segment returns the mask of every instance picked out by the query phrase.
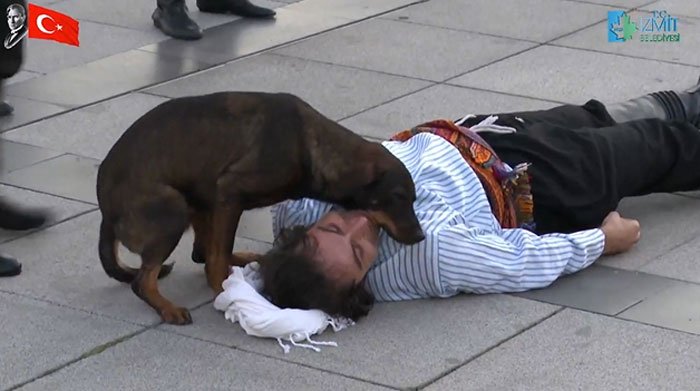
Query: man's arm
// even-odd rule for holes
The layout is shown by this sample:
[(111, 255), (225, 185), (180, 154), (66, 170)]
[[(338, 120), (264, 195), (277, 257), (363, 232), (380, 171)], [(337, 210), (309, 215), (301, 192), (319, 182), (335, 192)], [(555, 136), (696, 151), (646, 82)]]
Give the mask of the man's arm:
[(632, 247), (639, 239), (639, 223), (633, 220), (623, 219), (614, 211), (605, 220), (601, 228), (582, 231), (571, 234), (551, 234), (539, 236), (523, 229), (504, 229), (500, 235), (484, 234), (477, 230), (461, 226), (454, 226), (440, 233), (438, 258), (441, 282), (445, 290), (481, 293), (496, 293), (517, 292), (546, 287), (561, 276), (579, 271), (589, 266), (603, 254), (612, 254), (625, 251)]

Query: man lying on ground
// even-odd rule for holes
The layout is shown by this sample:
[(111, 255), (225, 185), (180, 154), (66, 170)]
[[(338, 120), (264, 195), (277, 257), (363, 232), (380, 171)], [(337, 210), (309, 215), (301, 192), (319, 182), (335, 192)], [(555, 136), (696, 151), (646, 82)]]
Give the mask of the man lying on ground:
[(276, 240), (274, 248), (259, 260), (264, 281), (264, 292), (276, 306), (322, 310), (329, 314), (357, 319), (367, 314), (375, 300), (390, 301), (453, 296), (462, 292), (479, 294), (517, 292), (546, 287), (561, 276), (583, 270), (603, 255), (628, 251), (640, 238), (639, 222), (622, 218), (615, 210), (623, 197), (700, 189), (700, 84), (682, 92), (660, 91), (620, 103), (606, 105), (594, 99), (581, 106), (563, 105), (547, 110), (489, 115), (466, 116), (459, 121), (435, 121), (401, 133), (382, 144), (406, 164), (418, 188), (415, 208), (427, 238), (416, 245), (404, 246), (390, 239), (363, 211), (343, 211), (335, 206), (304, 198), (275, 205), (273, 221)]

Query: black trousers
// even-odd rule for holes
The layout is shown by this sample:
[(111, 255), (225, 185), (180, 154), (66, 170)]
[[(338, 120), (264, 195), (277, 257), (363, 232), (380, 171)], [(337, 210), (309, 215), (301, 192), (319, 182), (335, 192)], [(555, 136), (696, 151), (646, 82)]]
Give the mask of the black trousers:
[[(548, 110), (497, 114), (499, 118), (496, 124), (517, 128), (517, 133), (509, 134), (485, 132), (480, 134), (494, 149), (501, 159), (512, 166), (525, 162), (532, 163), (530, 170), (537, 233), (568, 232), (598, 227), (608, 213), (615, 210), (622, 198), (656, 193), (694, 190), (700, 188), (700, 130), (688, 122), (647, 119), (617, 124), (609, 115), (601, 101), (591, 100), (584, 105), (563, 105)], [(480, 115), (465, 122), (466, 126), (474, 125), (488, 115)]]

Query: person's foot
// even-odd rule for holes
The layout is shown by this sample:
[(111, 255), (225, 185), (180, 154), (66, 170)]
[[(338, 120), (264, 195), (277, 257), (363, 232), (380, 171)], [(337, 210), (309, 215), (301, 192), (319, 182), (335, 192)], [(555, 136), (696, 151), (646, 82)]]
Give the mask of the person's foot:
[(201, 12), (220, 13), (230, 13), (244, 17), (261, 18), (270, 18), (276, 15), (275, 10), (254, 5), (248, 0), (197, 0), (197, 6)]
[(12, 106), (11, 106), (6, 102), (1, 102), (0, 100), (0, 117), (2, 117), (10, 115), (14, 110)]
[(9, 277), (19, 275), (21, 272), (21, 264), (15, 259), (0, 255), (0, 277)]
[(189, 16), (187, 12), (187, 7), (181, 4), (174, 4), (156, 8), (152, 15), (152, 19), (155, 26), (167, 35), (177, 39), (188, 40), (196, 40), (202, 38), (202, 30)]
[(4, 200), (0, 200), (0, 228), (19, 231), (27, 230), (37, 228), (43, 225), (48, 219), (48, 212), (37, 210), (23, 210), (16, 206), (9, 203)]

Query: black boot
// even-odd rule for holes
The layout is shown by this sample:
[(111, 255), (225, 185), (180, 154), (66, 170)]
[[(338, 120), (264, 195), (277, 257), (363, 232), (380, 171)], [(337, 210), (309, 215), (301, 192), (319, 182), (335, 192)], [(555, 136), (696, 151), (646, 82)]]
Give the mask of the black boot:
[(254, 5), (248, 0), (197, 0), (197, 6), (201, 12), (220, 13), (230, 13), (245, 17), (262, 18), (269, 18), (275, 16), (276, 14), (275, 10)]
[(190, 40), (196, 40), (202, 38), (202, 29), (189, 17), (185, 0), (157, 0), (157, 7), (152, 16), (153, 21), (155, 26), (167, 35), (177, 39)]
[(9, 115), (14, 111), (13, 107), (4, 101), (3, 87), (4, 81), (0, 80), (0, 117), (8, 116)]
[(7, 277), (19, 275), (21, 272), (21, 264), (15, 259), (0, 255), (0, 277)]
[(695, 121), (700, 115), (700, 79), (696, 85), (682, 92), (670, 91), (671, 90), (654, 92), (637, 98), (622, 102), (606, 105), (609, 114), (617, 123), (648, 118), (658, 118), (668, 120), (672, 120)]
[(37, 228), (43, 225), (48, 220), (48, 213), (36, 210), (23, 210), (16, 206), (11, 204), (4, 200), (0, 200), (0, 228), (21, 231)]

